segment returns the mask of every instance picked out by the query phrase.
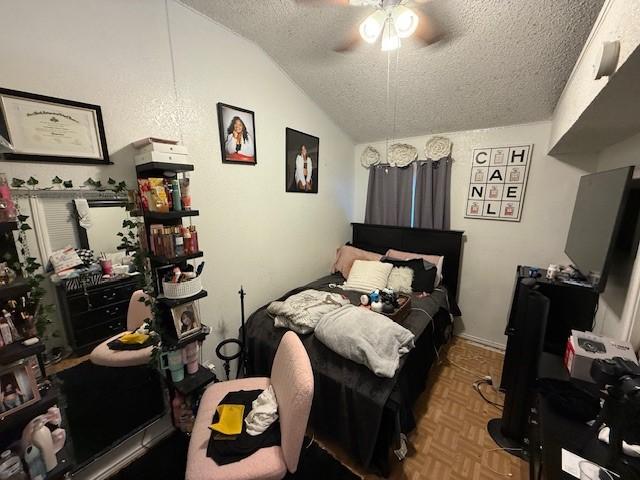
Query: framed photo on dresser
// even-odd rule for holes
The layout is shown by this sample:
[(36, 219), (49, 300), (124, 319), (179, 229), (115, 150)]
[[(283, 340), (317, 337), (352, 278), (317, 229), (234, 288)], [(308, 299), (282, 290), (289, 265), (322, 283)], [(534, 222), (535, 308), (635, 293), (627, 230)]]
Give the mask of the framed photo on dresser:
[(188, 303), (176, 306), (171, 309), (172, 316), (178, 339), (181, 339), (199, 331), (202, 327), (199, 312), (194, 302)]
[(100, 164), (111, 164), (107, 148), (105, 131), (100, 106), (31, 93), (0, 88), (0, 136), (6, 138), (13, 148), (13, 152), (3, 154), (9, 160), (54, 163)]
[(309, 134), (290, 128), (286, 128), (285, 175), (285, 188), (287, 192), (310, 193), (318, 193), (319, 165), (319, 138)]

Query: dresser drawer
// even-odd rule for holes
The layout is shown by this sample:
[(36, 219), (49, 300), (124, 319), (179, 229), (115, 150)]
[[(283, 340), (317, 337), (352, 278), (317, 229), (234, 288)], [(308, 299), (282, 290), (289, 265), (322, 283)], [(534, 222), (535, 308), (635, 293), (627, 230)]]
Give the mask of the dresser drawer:
[(128, 284), (90, 290), (85, 294), (76, 295), (69, 297), (68, 301), (70, 310), (75, 314), (87, 311), (107, 305), (124, 301), (128, 301), (133, 293), (138, 287), (136, 283), (128, 283)]
[(124, 319), (121, 319), (84, 329), (76, 331), (76, 344), (79, 346), (101, 342), (111, 337), (120, 332), (124, 332), (126, 328), (125, 326)]
[(83, 329), (92, 327), (101, 324), (122, 319), (125, 326), (129, 302), (127, 301), (120, 301), (120, 302), (82, 313), (76, 314), (72, 314), (71, 319), (74, 329)]

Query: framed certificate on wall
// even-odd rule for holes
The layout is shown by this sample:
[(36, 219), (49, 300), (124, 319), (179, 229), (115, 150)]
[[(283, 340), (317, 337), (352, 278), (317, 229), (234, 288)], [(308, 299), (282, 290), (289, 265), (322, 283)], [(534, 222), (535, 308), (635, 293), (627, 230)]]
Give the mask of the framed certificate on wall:
[(0, 134), (12, 144), (14, 151), (3, 155), (8, 160), (55, 163), (110, 164), (101, 110), (100, 106), (24, 92), (0, 88)]

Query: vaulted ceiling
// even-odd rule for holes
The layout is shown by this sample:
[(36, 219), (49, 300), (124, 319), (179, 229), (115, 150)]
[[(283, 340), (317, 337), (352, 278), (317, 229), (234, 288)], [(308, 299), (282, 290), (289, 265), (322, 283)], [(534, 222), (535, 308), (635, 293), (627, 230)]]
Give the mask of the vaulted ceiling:
[(393, 110), (387, 102), (387, 74), (390, 69), (391, 100), (397, 86), (396, 137), (481, 128), (535, 121), (549, 118), (591, 29), (604, 0), (433, 0), (416, 7), (436, 20), (447, 36), (440, 42), (423, 48), (411, 39), (404, 41), (397, 57), (393, 52), (389, 58), (375, 45), (363, 44), (352, 53), (337, 53), (333, 50), (372, 9), (367, 7), (309, 6), (286, 0), (181, 0), (186, 4), (259, 45), (285, 70), (290, 77), (357, 142), (380, 140), (392, 135)]

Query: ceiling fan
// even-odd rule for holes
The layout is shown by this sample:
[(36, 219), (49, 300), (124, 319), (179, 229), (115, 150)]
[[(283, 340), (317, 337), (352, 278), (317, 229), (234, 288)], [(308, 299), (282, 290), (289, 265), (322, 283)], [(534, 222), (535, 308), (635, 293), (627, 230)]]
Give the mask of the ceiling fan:
[(375, 11), (364, 19), (343, 44), (333, 50), (340, 52), (345, 52), (355, 49), (362, 40), (368, 43), (373, 44), (379, 41), (382, 51), (388, 52), (398, 49), (401, 45), (401, 39), (413, 36), (418, 39), (426, 45), (434, 44), (442, 37), (442, 33), (431, 18), (422, 12), (414, 5), (426, 3), (430, 0), (297, 0), (297, 3), (310, 5), (336, 5), (370, 7), (374, 7)]

